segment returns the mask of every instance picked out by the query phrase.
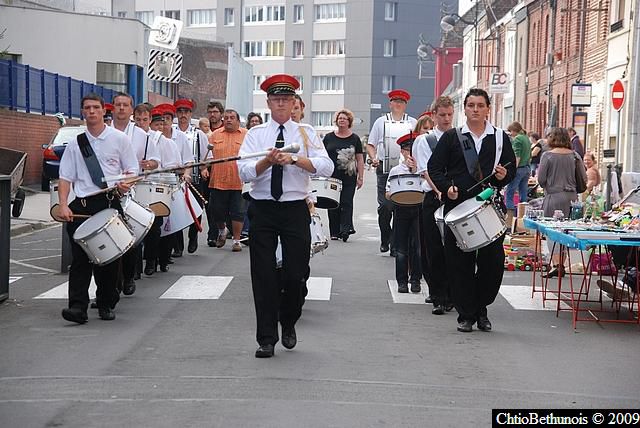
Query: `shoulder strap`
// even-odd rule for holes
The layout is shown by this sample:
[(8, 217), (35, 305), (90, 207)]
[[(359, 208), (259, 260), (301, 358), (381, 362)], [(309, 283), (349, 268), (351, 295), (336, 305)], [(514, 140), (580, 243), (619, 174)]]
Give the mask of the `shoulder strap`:
[(149, 141), (149, 137), (148, 133), (146, 137), (145, 148), (143, 158), (143, 160), (147, 160), (146, 159), (148, 148)]
[(438, 139), (435, 134), (436, 133), (431, 133), (426, 136), (426, 140), (432, 152), (434, 151), (438, 143)]
[(304, 130), (302, 126), (299, 125), (298, 128), (301, 135), (303, 139), (306, 156), (307, 158), (309, 154), (309, 145), (310, 143), (309, 138), (307, 134)]
[(478, 154), (475, 148), (475, 144), (471, 141), (469, 141), (469, 138), (461, 132), (461, 128), (456, 128), (457, 135), (464, 157), (468, 172), (474, 178), (478, 179), (476, 172), (478, 171), (479, 167), (479, 163)]
[(503, 148), (503, 137), (504, 133), (503, 129), (499, 128), (494, 128), (495, 137), (496, 145), (495, 149), (494, 168), (497, 166), (500, 160)]
[(97, 158), (90, 144), (86, 133), (82, 133), (77, 136), (77, 141), (82, 155), (92, 180), (95, 185), (100, 188), (103, 189), (107, 188), (107, 183), (103, 182), (104, 174)]

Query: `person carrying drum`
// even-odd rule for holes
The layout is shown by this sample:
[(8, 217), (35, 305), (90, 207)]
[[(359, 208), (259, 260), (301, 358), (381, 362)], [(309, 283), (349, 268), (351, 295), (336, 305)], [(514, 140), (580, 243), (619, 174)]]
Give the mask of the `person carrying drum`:
[[(297, 342), (295, 324), (301, 315), (302, 287), (309, 264), (311, 239), (310, 232), (310, 214), (305, 199), (308, 193), (310, 175), (330, 176), (333, 170), (333, 164), (312, 126), (294, 123), (291, 119), (295, 92), (300, 83), (292, 76), (281, 74), (272, 76), (263, 82), (260, 88), (267, 93), (267, 104), (271, 112), (271, 119), (264, 124), (253, 127), (247, 132), (240, 150), (240, 156), (272, 148), (267, 156), (258, 160), (246, 158), (238, 161), (239, 174), (243, 182), (252, 182), (251, 196), (253, 200), (248, 211), (250, 222), (250, 260), (252, 284), (257, 321), (256, 337), (259, 347), (255, 354), (256, 358), (268, 358), (274, 356), (274, 346), (279, 341), (278, 320), (282, 327), (282, 344), (288, 349), (295, 347)], [(304, 148), (304, 141), (300, 130), (303, 126), (309, 140), (307, 157), (302, 150), (297, 154), (284, 153), (278, 149), (294, 143)], [(275, 254), (279, 236), (282, 244), (284, 280), (279, 282)]]
[(451, 292), (443, 266), (445, 266), (445, 253), (441, 234), (434, 215), (441, 205), (441, 194), (430, 180), (427, 170), (427, 164), (443, 133), (452, 128), (454, 109), (453, 101), (447, 96), (440, 96), (434, 103), (432, 116), (435, 126), (430, 133), (421, 135), (415, 141), (413, 151), (417, 164), (418, 172), (424, 176), (423, 188), (425, 192), (425, 198), (422, 205), (422, 232), (421, 237), (423, 241), (422, 268), (424, 277), (428, 285), (429, 293), (426, 303), (433, 303), (432, 314), (441, 315), (452, 308)]
[[(422, 275), (420, 249), (420, 245), (410, 245), (411, 239), (419, 234), (420, 211), (420, 205), (404, 205), (394, 204), (393, 213), (394, 246), (396, 250), (395, 265), (395, 273), (398, 286), (398, 293), (408, 293), (410, 283), (412, 293), (419, 293), (421, 289), (420, 282)], [(396, 143), (401, 147), (401, 151), (404, 161), (392, 168), (389, 173), (389, 177), (405, 174), (416, 174), (417, 165), (412, 155), (412, 146), (416, 137), (413, 132), (397, 138)], [(389, 178), (386, 184), (386, 199), (391, 199)]]
[[(391, 225), (393, 205), (385, 196), (385, 189), (390, 169), (400, 163), (400, 151), (395, 142), (397, 138), (412, 131), (416, 124), (416, 119), (406, 114), (407, 103), (410, 99), (410, 94), (403, 90), (398, 89), (388, 92), (390, 112), (377, 119), (371, 129), (367, 144), (367, 152), (372, 161), (372, 166), (376, 168), (377, 182), (378, 220), (381, 236), (380, 253), (389, 251), (392, 238), (392, 229)], [(395, 252), (392, 247), (390, 256), (394, 256)]]
[[(101, 96), (91, 93), (84, 96), (81, 102), (82, 114), (86, 121), (87, 131), (68, 143), (60, 163), (59, 199), (60, 209), (60, 217), (67, 222), (67, 232), (70, 238), (72, 251), (72, 263), (69, 272), (69, 297), (68, 308), (62, 309), (62, 317), (67, 321), (83, 324), (87, 322), (87, 308), (89, 304), (88, 290), (93, 273), (97, 287), (96, 296), (99, 317), (104, 320), (115, 320), (114, 308), (119, 299), (116, 282), (120, 262), (119, 258), (108, 264), (101, 266), (94, 265), (78, 243), (73, 238), (75, 232), (82, 223), (73, 215), (92, 215), (112, 206), (122, 212), (118, 196), (104, 191), (107, 186), (116, 186), (121, 193), (129, 192), (130, 184), (123, 182), (102, 182), (103, 177), (138, 173), (138, 166), (133, 148), (126, 134), (105, 125), (103, 118), (104, 114), (104, 101)], [(77, 199), (67, 205), (68, 195), (72, 186)]]
[[(448, 130), (441, 137), (428, 163), (428, 173), (431, 180), (441, 194), (445, 205), (444, 216), (461, 203), (478, 195), (483, 190), (481, 185), (472, 187), (482, 180), (486, 180), (487, 184), (499, 189), (508, 184), (515, 176), (515, 156), (507, 135), (503, 130), (497, 129), (487, 120), (490, 110), (490, 100), (486, 91), (473, 87), (466, 95), (464, 101), (464, 109), (467, 122), (462, 128)], [(445, 248), (447, 271), (452, 284), (453, 297), (458, 316), (458, 332), (471, 332), (475, 323), (481, 331), (490, 331), (492, 327), (487, 315), (487, 308), (495, 299), (498, 294), (503, 275), (504, 252), (503, 248), (504, 232), (492, 242), (475, 251), (463, 252), (458, 246), (454, 235), (450, 228), (445, 227)]]

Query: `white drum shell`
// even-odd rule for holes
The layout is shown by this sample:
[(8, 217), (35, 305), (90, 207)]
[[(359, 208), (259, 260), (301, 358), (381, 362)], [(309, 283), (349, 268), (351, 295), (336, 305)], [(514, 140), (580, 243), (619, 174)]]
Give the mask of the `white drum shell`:
[(134, 245), (135, 238), (119, 214), (117, 210), (109, 208), (99, 212), (88, 219), (80, 225), (74, 234), (73, 238), (87, 254), (90, 260), (97, 265), (105, 265), (115, 260), (121, 256)]
[(176, 186), (178, 185), (178, 176), (174, 173), (158, 173), (154, 174), (148, 175), (145, 181), (159, 183), (164, 183)]
[(310, 227), (311, 241), (311, 256), (318, 252), (325, 250), (329, 245), (329, 240), (325, 233), (324, 234), (323, 225), (320, 216), (317, 214), (312, 214), (311, 217)]
[[(59, 184), (59, 180), (50, 180), (50, 209), (59, 204), (59, 196), (58, 192)], [(67, 202), (70, 203), (75, 199), (75, 194), (73, 191), (73, 186), (70, 186), (70, 189)]]
[(436, 224), (440, 232), (441, 236), (444, 242), (445, 229), (444, 212), (444, 205), (442, 205), (435, 211), (434, 216)]
[(445, 220), (446, 225), (451, 229), (461, 250), (465, 252), (470, 252), (479, 249), (488, 245), (500, 237), (507, 229), (502, 215), (499, 214), (493, 204), (488, 201), (478, 201), (474, 198), (465, 201), (453, 209), (446, 215)]
[(335, 178), (317, 177), (311, 177), (310, 182), (310, 187), (317, 200), (315, 204), (317, 208), (334, 209), (339, 206), (340, 199), (340, 195), (342, 188), (342, 184), (341, 180)]
[(151, 209), (141, 205), (131, 198), (127, 198), (123, 205), (123, 210), (127, 218), (127, 223), (131, 230), (135, 238), (134, 246), (138, 245), (144, 238), (152, 227), (155, 217), (155, 215)]
[(155, 203), (162, 203), (169, 208), (171, 207), (172, 194), (175, 190), (175, 186), (171, 184), (152, 181), (142, 181), (135, 185), (135, 200), (142, 205), (149, 206)]
[(418, 174), (400, 174), (400, 175), (389, 176), (389, 186), (390, 199), (395, 203), (399, 205), (416, 205), (421, 204), (425, 196), (422, 186), (423, 178)]
[(164, 218), (160, 236), (166, 236), (184, 229), (194, 223), (194, 219), (186, 203), (185, 188), (188, 193), (190, 204), (194, 212), (196, 218), (202, 215), (203, 211), (192, 192), (188, 188), (180, 187), (179, 190), (173, 193), (171, 199), (171, 212), (169, 216)]

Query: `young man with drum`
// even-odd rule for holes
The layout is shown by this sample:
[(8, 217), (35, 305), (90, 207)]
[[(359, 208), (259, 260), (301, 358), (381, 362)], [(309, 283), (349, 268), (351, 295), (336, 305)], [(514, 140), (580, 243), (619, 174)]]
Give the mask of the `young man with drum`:
[[(80, 220), (74, 215), (92, 215), (110, 207), (121, 210), (118, 196), (110, 192), (105, 192), (106, 186), (116, 186), (121, 193), (129, 192), (130, 185), (126, 183), (102, 182), (103, 177), (125, 174), (138, 174), (138, 166), (133, 148), (126, 134), (105, 125), (103, 118), (104, 114), (104, 100), (99, 95), (91, 93), (84, 96), (81, 103), (82, 113), (86, 121), (87, 131), (68, 143), (60, 163), (59, 200), (60, 206), (60, 217), (67, 222), (67, 231), (70, 238), (73, 258), (69, 274), (69, 299), (68, 308), (62, 310), (62, 315), (65, 320), (82, 324), (87, 322), (87, 308), (89, 304), (88, 290), (93, 273), (97, 287), (96, 295), (99, 317), (104, 320), (115, 320), (114, 308), (119, 299), (116, 282), (120, 262), (119, 258), (106, 265), (98, 266), (91, 263), (88, 256), (73, 238), (75, 232), (85, 219)], [(67, 205), (68, 195), (72, 185), (76, 200)]]
[[(251, 238), (250, 257), (252, 284), (257, 320), (256, 338), (259, 346), (255, 354), (256, 358), (268, 358), (274, 356), (274, 346), (279, 341), (278, 320), (282, 327), (282, 344), (288, 349), (295, 347), (297, 340), (295, 325), (301, 314), (302, 300), (302, 288), (309, 265), (311, 240), (310, 231), (310, 213), (305, 201), (309, 188), (310, 175), (330, 176), (333, 170), (333, 164), (312, 126), (294, 123), (291, 119), (295, 92), (300, 83), (292, 76), (281, 74), (272, 76), (263, 82), (261, 87), (267, 94), (267, 104), (271, 112), (271, 118), (267, 123), (253, 127), (247, 132), (239, 153), (241, 156), (270, 149), (269, 155), (256, 161), (254, 157), (237, 161), (241, 181), (253, 183), (250, 193), (252, 200), (248, 211)], [(297, 154), (284, 153), (278, 149), (294, 143), (304, 148), (304, 141), (300, 127), (304, 127), (308, 140), (308, 158), (302, 150)], [(282, 245), (284, 280), (279, 280), (275, 253), (279, 236)]]
[[(397, 138), (412, 131), (416, 124), (416, 119), (406, 114), (407, 103), (410, 99), (410, 94), (403, 90), (398, 89), (388, 92), (390, 112), (377, 119), (371, 129), (367, 145), (367, 152), (372, 161), (372, 166), (376, 168), (377, 182), (378, 220), (381, 236), (380, 252), (389, 252), (392, 236), (392, 230), (391, 225), (393, 204), (385, 198), (385, 189), (390, 169), (400, 162), (400, 151), (395, 142)], [(391, 255), (393, 256), (395, 252), (392, 247)]]
[[(420, 205), (408, 205), (394, 204), (393, 214), (394, 246), (396, 250), (395, 265), (395, 273), (398, 286), (398, 293), (409, 293), (409, 283), (413, 293), (421, 292), (420, 281), (422, 276), (420, 250), (420, 245), (410, 245), (412, 238), (418, 237), (420, 220)], [(417, 167), (415, 159), (411, 156), (413, 143), (417, 134), (410, 133), (398, 138), (396, 142), (401, 148), (404, 161), (390, 170), (389, 178), (406, 174), (415, 174)], [(386, 198), (391, 201), (391, 184), (388, 178), (386, 185)]]
[[(507, 135), (503, 130), (497, 129), (487, 120), (490, 110), (490, 100), (486, 91), (474, 87), (465, 95), (464, 106), (467, 122), (461, 129), (449, 129), (442, 135), (428, 163), (428, 173), (431, 180), (441, 193), (445, 206), (445, 216), (463, 202), (475, 197), (483, 190), (483, 186), (477, 184), (481, 181), (485, 184), (500, 189), (509, 183), (515, 176), (515, 156)], [(490, 331), (492, 326), (487, 316), (487, 306), (493, 302), (498, 294), (503, 275), (504, 252), (503, 247), (504, 233), (475, 251), (465, 252), (458, 246), (455, 236), (449, 227), (445, 227), (445, 248), (447, 271), (453, 287), (453, 298), (458, 314), (458, 331), (471, 332), (475, 323), (481, 331)]]
[(434, 102), (432, 118), (436, 125), (430, 133), (420, 135), (414, 143), (413, 152), (417, 163), (418, 173), (422, 174), (425, 179), (423, 186), (425, 193), (425, 198), (422, 205), (422, 229), (421, 237), (423, 241), (422, 268), (424, 276), (429, 288), (429, 296), (425, 301), (433, 304), (432, 314), (440, 315), (451, 309), (451, 292), (443, 267), (445, 263), (445, 254), (441, 234), (434, 215), (441, 205), (441, 197), (440, 193), (430, 180), (427, 170), (427, 164), (443, 133), (452, 128), (454, 109), (453, 101), (447, 96), (441, 96)]

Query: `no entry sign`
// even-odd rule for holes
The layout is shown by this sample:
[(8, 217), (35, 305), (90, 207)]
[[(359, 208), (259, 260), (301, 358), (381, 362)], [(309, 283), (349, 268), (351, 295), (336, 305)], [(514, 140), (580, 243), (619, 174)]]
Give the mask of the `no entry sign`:
[(619, 80), (616, 80), (613, 85), (611, 95), (612, 106), (616, 111), (620, 111), (624, 103), (625, 95), (625, 91), (623, 83)]

